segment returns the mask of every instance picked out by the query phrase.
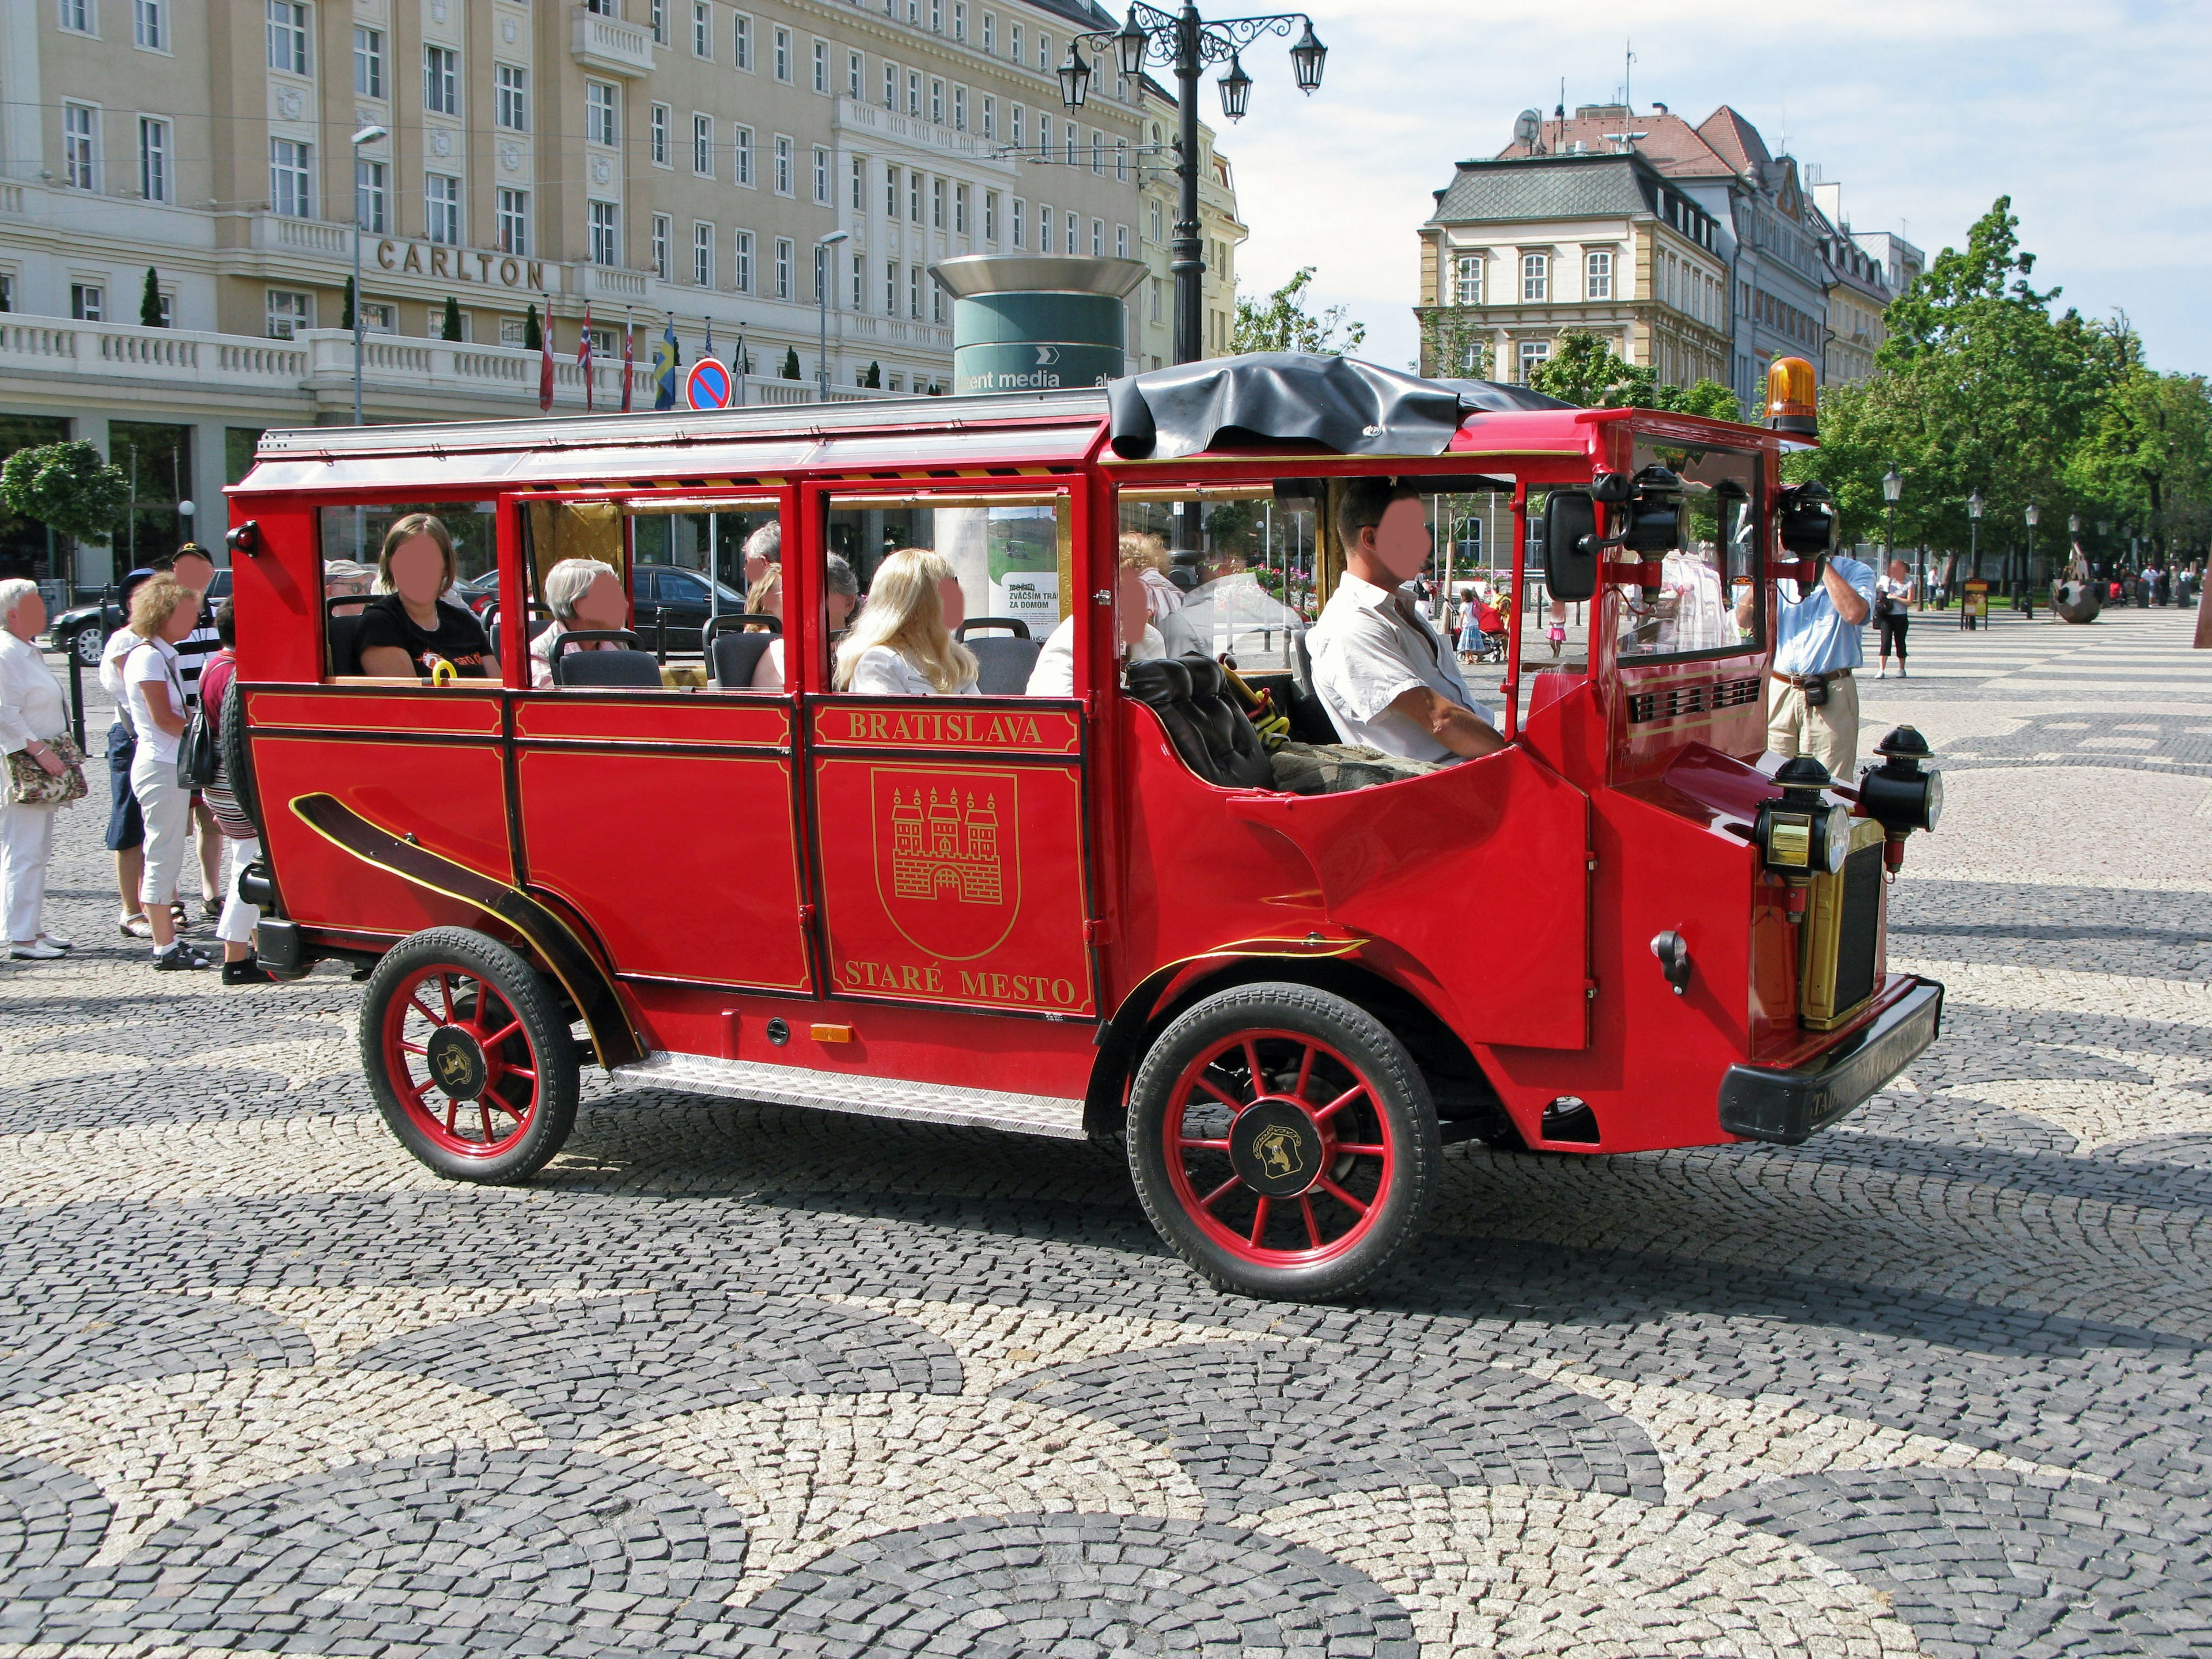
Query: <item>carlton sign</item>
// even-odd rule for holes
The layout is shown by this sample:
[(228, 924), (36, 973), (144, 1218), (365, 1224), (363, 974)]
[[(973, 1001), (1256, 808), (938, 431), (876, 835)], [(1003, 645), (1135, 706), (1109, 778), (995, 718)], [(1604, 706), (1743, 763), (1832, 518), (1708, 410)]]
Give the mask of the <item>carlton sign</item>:
[[(386, 239), (376, 244), (376, 263), (383, 270), (535, 293), (548, 292), (546, 263), (489, 251)], [(552, 287), (562, 287), (560, 266), (552, 267)]]

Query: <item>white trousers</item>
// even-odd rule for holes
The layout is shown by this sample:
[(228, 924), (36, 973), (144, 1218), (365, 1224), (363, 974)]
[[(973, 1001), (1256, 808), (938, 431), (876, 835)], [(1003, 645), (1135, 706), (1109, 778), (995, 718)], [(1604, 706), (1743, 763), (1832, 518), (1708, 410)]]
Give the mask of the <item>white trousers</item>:
[(224, 880), (224, 905), (216, 930), (217, 938), (227, 943), (250, 945), (258, 918), (258, 908), (245, 900), (238, 891), (238, 882), (249, 864), (258, 856), (260, 849), (258, 839), (225, 837), (229, 860)]
[(182, 874), (191, 854), (191, 793), (177, 785), (175, 758), (156, 759), (143, 743), (131, 768), (131, 780), (145, 827), (142, 903), (167, 905), (176, 899)]
[(0, 805), (0, 918), (4, 918), (7, 939), (26, 944), (40, 935), (57, 805)]

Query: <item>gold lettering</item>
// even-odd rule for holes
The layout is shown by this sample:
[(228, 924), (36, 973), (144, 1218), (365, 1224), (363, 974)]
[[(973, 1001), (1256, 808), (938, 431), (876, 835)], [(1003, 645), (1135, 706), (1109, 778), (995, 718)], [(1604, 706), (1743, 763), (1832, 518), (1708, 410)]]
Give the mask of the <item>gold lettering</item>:
[(544, 287), (544, 268), (541, 261), (532, 260), (528, 262), (526, 268), (528, 285), (534, 290), (542, 290)]
[(906, 964), (903, 969), (903, 988), (910, 990), (922, 988), (922, 979), (920, 970), (912, 964)]
[(375, 255), (377, 262), (380, 268), (387, 270), (394, 269), (395, 264), (396, 244), (389, 240), (381, 240), (378, 244)]
[(943, 975), (941, 968), (933, 964), (927, 971), (927, 988), (933, 993), (941, 993), (944, 988)]
[(1052, 983), (1052, 993), (1055, 1000), (1064, 1006), (1072, 1006), (1076, 999), (1075, 987), (1069, 981), (1056, 979)]
[(407, 245), (404, 260), (402, 267), (404, 270), (420, 274), (422, 269), (421, 246), (411, 243)]
[(958, 970), (962, 993), (964, 996), (974, 998), (981, 996), (986, 988), (981, 978), (965, 969)]
[(476, 280), (485, 283), (490, 282), (492, 254), (486, 251), (477, 251), (476, 254), (478, 268)]
[(502, 285), (512, 289), (520, 281), (521, 270), (517, 260), (512, 258), (505, 258), (501, 260), (499, 270), (500, 280)]
[(430, 274), (437, 276), (450, 276), (448, 250), (443, 246), (433, 246), (430, 251), (429, 267)]

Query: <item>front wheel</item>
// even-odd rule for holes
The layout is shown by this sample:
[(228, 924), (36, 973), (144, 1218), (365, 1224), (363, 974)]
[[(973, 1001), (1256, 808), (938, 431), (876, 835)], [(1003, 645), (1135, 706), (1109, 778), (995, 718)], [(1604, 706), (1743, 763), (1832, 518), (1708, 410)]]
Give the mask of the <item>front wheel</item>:
[(100, 664), (105, 640), (101, 629), (97, 623), (89, 623), (80, 627), (71, 637), (69, 648), (73, 652), (79, 664), (85, 668), (97, 669)]
[(1323, 1299), (1347, 1295), (1376, 1276), (1423, 1227), (1442, 1153), (1436, 1110), (1425, 1081), (1404, 1047), (1372, 1014), (1334, 994), (1290, 983), (1236, 987), (1201, 1000), (1169, 1024), (1146, 1056), (1131, 1091), (1127, 1137), (1132, 1176), (1148, 1216), (1170, 1247), (1221, 1290), (1272, 1299)]
[(514, 1182), (528, 1176), (559, 1151), (573, 1127), (578, 1096), (578, 1063), (568, 1025), (540, 977), (517, 951), (472, 929), (444, 927), (413, 935), (383, 956), (368, 980), (361, 1020), (362, 1058), (382, 1115), (393, 1133), (421, 1162), (447, 1177), (485, 1182)]

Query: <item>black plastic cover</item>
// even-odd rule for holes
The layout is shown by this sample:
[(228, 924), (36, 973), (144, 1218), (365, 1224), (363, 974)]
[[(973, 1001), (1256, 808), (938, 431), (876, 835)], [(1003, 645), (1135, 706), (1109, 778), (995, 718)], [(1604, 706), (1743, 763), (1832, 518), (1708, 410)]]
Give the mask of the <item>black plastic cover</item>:
[(1230, 442), (1310, 442), (1343, 454), (1435, 454), (1443, 453), (1468, 413), (1573, 407), (1528, 388), (1480, 381), (1426, 380), (1366, 362), (1331, 355), (1262, 353), (1175, 366), (1109, 381), (1110, 447), (1121, 459), (1180, 459)]

